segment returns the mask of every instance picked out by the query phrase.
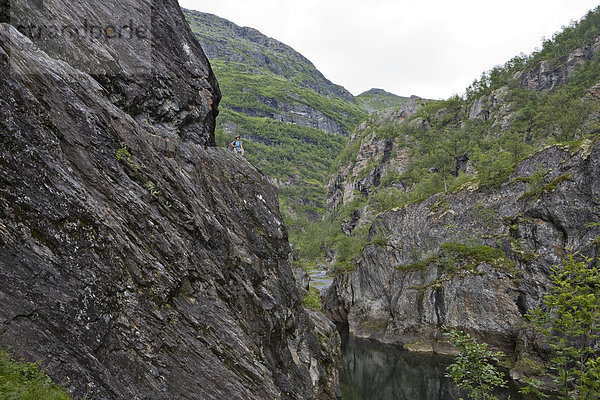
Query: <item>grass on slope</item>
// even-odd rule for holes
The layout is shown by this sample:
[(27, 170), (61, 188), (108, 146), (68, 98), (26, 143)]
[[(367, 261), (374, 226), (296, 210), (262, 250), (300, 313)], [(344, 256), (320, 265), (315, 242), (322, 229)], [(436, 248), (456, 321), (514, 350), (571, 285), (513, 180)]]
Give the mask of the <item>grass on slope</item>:
[[(218, 120), (219, 124), (216, 133), (217, 146), (225, 146), (238, 135), (242, 137), (247, 159), (269, 177), (284, 182), (285, 186), (280, 189), (280, 200), (291, 218), (295, 213), (299, 217), (305, 216), (314, 217), (324, 211), (324, 201), (331, 163), (344, 147), (346, 139), (342, 136), (311, 128), (286, 123), (266, 118), (252, 117), (223, 108)], [(225, 133), (224, 129), (233, 130), (233, 133)]]
[(356, 100), (360, 107), (369, 113), (389, 108), (395, 108), (400, 107), (406, 103), (410, 98), (398, 96), (380, 89), (372, 89), (356, 96)]
[(291, 105), (300, 104), (308, 106), (319, 111), (332, 120), (342, 125), (348, 131), (352, 131), (357, 124), (364, 118), (365, 114), (358, 106), (344, 99), (326, 96), (305, 88), (294, 82), (294, 80), (303, 80), (302, 75), (290, 80), (272, 73), (263, 67), (259, 73), (247, 71), (244, 65), (231, 63), (219, 60), (212, 60), (211, 64), (217, 77), (223, 96), (221, 107), (233, 109), (256, 110), (274, 114), (280, 112), (276, 107), (282, 103)]
[(40, 370), (36, 363), (26, 363), (13, 361), (5, 350), (0, 349), (0, 398), (5, 399), (36, 400), (67, 400), (71, 399), (69, 393), (64, 389), (54, 384), (48, 376)]

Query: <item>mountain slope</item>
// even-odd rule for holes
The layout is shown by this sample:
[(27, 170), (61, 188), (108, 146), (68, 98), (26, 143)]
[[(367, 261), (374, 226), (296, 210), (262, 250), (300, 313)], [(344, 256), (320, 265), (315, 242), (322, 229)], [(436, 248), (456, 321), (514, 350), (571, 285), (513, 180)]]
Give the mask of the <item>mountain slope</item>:
[(263, 35), (255, 29), (237, 26), (231, 22), (213, 15), (189, 10), (183, 10), (193, 31), (200, 42), (207, 50), (207, 54), (219, 76), (224, 94), (222, 106), (231, 110), (255, 117), (266, 117), (287, 123), (310, 127), (330, 133), (348, 134), (364, 116), (351, 94), (343, 88), (330, 82), (307, 59), (285, 44)]
[(323, 76), (310, 61), (290, 47), (272, 38), (267, 37), (255, 29), (248, 27), (241, 27), (227, 20), (214, 15), (197, 11), (184, 9), (184, 13), (194, 33), (201, 43), (209, 59), (226, 61), (230, 64), (242, 63), (245, 71), (261, 74), (267, 71), (284, 78), (298, 85), (329, 97), (335, 97), (352, 101), (353, 97), (347, 90), (340, 86), (332, 83)]
[(592, 257), (599, 255), (599, 190), (598, 183), (600, 116), (600, 7), (560, 33), (530, 57), (517, 57), (485, 74), (467, 89), (465, 96), (441, 101), (411, 100), (398, 109), (374, 113), (358, 129), (337, 161), (337, 170), (328, 187), (328, 216), (298, 250), (308, 260), (318, 254), (338, 270), (333, 288), (328, 294), (328, 309), (333, 318), (348, 323), (355, 334), (401, 344), (417, 349), (439, 350), (442, 326), (462, 328), (498, 347), (511, 350), (517, 339), (519, 322), (527, 311), (540, 304), (541, 294), (548, 289), (550, 268), (571, 250)]
[(363, 109), (369, 113), (389, 108), (398, 108), (405, 104), (410, 98), (399, 96), (381, 89), (373, 88), (356, 96), (356, 100)]
[[(104, 41), (73, 35), (28, 38), (4, 20), (0, 27), (0, 184), (0, 347), (9, 348), (17, 360), (39, 361), (48, 374), (78, 398), (107, 399), (275, 399), (337, 398), (336, 334), (332, 326), (304, 309), (288, 261), (287, 232), (279, 212), (276, 189), (250, 163), (214, 145), (214, 125), (220, 96), (216, 79), (202, 50), (189, 29), (176, 1), (121, 1), (110, 7), (95, 1), (44, 0), (12, 3), (11, 21), (18, 26), (79, 26), (82, 21), (99, 26), (130, 20), (131, 10), (136, 10), (134, 23), (147, 34)], [(2, 2), (1, 16), (10, 14)]]
[(307, 219), (315, 219), (324, 212), (324, 199), (330, 165), (342, 149), (346, 141), (345, 137), (366, 115), (348, 91), (330, 82), (304, 57), (286, 45), (264, 35), (252, 28), (240, 27), (231, 22), (213, 15), (196, 11), (184, 10), (187, 19), (196, 36), (206, 50), (224, 95), (221, 104), (222, 112), (218, 120), (217, 139), (218, 145), (225, 146), (237, 135), (241, 135), (247, 152), (246, 157), (263, 171), (280, 189), (282, 209), (292, 232), (297, 232)]

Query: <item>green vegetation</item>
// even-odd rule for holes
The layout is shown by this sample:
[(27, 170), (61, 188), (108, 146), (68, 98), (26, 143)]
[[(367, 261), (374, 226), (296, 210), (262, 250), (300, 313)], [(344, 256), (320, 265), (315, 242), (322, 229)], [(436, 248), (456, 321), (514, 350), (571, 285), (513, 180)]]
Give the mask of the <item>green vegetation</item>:
[[(247, 153), (246, 157), (267, 176), (281, 180), (302, 180), (308, 184), (312, 182), (319, 185), (323, 190), (323, 182), (327, 180), (329, 176), (327, 172), (333, 158), (344, 147), (344, 139), (338, 135), (311, 128), (283, 123), (272, 119), (252, 117), (226, 109), (221, 112), (221, 118), (216, 134), (217, 145), (224, 146), (232, 140), (231, 135), (227, 135), (223, 130), (223, 126), (234, 124), (236, 134), (249, 139), (243, 143)], [(319, 202), (324, 201), (321, 196)]]
[(354, 270), (360, 253), (369, 242), (368, 237), (369, 226), (356, 227), (351, 235), (344, 234), (340, 228), (342, 221), (349, 218), (365, 205), (360, 197), (356, 197), (349, 205), (343, 207), (335, 214), (330, 214), (325, 220), (307, 224), (300, 229), (290, 229), (290, 242), (293, 243), (298, 257), (304, 266), (309, 266), (324, 261), (324, 256), (329, 248), (335, 247), (337, 251), (333, 268), (340, 272), (349, 272)]
[(68, 392), (64, 389), (52, 383), (51, 379), (40, 369), (37, 363), (26, 363), (13, 361), (5, 350), (0, 349), (0, 397), (4, 399), (37, 400), (67, 400), (71, 398)]
[(500, 249), (484, 245), (472, 247), (464, 244), (456, 243), (444, 243), (441, 247), (442, 252), (454, 255), (457, 259), (464, 260), (477, 264), (484, 263), (484, 262), (497, 267), (508, 268), (506, 269), (514, 268), (514, 263), (507, 258), (504, 252)]
[(304, 296), (303, 301), (303, 306), (307, 308), (311, 308), (316, 310), (318, 311), (322, 311), (322, 307), (320, 299), (320, 293), (318, 289), (311, 287)]
[[(271, 74), (284, 78), (296, 87), (306, 88), (328, 97), (345, 98), (351, 98), (350, 94), (343, 87), (333, 84), (320, 73), (310, 61), (290, 47), (264, 35), (255, 29), (237, 26), (231, 22), (217, 16), (196, 11), (183, 9), (184, 14), (192, 30), (201, 43), (212, 64), (216, 61), (223, 61), (234, 66), (239, 70), (258, 75)], [(230, 94), (224, 92), (225, 98)]]
[[(521, 87), (519, 79), (515, 74), (533, 68), (543, 60), (559, 63), (565, 55), (589, 43), (600, 35), (595, 21), (600, 20), (600, 7), (556, 36), (554, 41), (545, 41), (543, 49), (527, 57), (523, 56), (510, 61), (504, 66), (495, 68), (468, 90), (465, 97), (455, 97), (442, 101), (430, 101), (405, 123), (379, 125), (372, 123), (361, 133), (363, 137), (374, 132), (380, 138), (395, 138), (401, 147), (403, 143), (409, 144), (412, 162), (407, 172), (400, 177), (403, 182), (409, 185), (432, 179), (428, 175), (439, 175), (438, 180), (429, 191), (444, 191), (442, 186), (444, 179), (450, 188), (458, 177), (454, 169), (455, 159), (466, 154), (477, 170), (477, 181), (480, 185), (489, 186), (500, 184), (513, 172), (515, 164), (541, 147), (596, 135), (600, 127), (593, 113), (600, 107), (599, 102), (587, 95), (589, 89), (600, 80), (600, 55), (578, 67), (569, 82), (551, 91), (536, 91)], [(500, 112), (492, 113), (488, 119), (469, 119), (468, 115), (473, 101), (489, 95), (503, 86), (506, 91), (505, 99), (512, 109), (510, 126), (505, 130), (501, 130), (498, 118), (507, 117)], [(355, 157), (356, 151), (350, 151), (351, 155), (343, 154), (342, 164)]]
[(483, 226), (488, 227), (493, 229), (497, 228), (503, 224), (495, 210), (488, 208), (482, 203), (478, 203), (468, 211), (468, 215), (474, 220)]
[[(483, 263), (499, 268), (510, 270), (514, 269), (515, 263), (508, 259), (504, 252), (500, 249), (484, 245), (474, 246), (458, 243), (443, 243), (439, 254), (425, 258), (408, 265), (399, 265), (397, 268), (408, 271), (413, 270), (420, 270), (432, 264), (438, 265), (444, 273), (453, 273), (460, 269), (472, 269)], [(416, 254), (415, 258), (420, 258), (421, 254)]]
[[(553, 285), (543, 300), (544, 307), (537, 308), (528, 314), (529, 321), (546, 340), (551, 350), (551, 357), (546, 372), (551, 376), (562, 399), (600, 399), (600, 357), (597, 352), (600, 336), (600, 294), (598, 290), (600, 283), (600, 271), (591, 260), (577, 260), (574, 255), (569, 255), (560, 266), (553, 268), (552, 279)], [(541, 382), (530, 379), (530, 386), (525, 392), (539, 394)]]
[(124, 142), (121, 142), (120, 145), (121, 147), (117, 150), (116, 155), (117, 160), (126, 162), (133, 170), (138, 171), (140, 170), (140, 166), (134, 161), (132, 156), (129, 151), (129, 150)]
[(522, 195), (520, 199), (535, 199), (539, 198), (542, 194), (551, 192), (555, 190), (560, 183), (568, 180), (572, 179), (572, 174), (564, 174), (550, 182), (546, 184), (533, 186), (530, 190)]
[[(290, 105), (303, 105), (319, 111), (327, 117), (343, 126), (348, 131), (352, 131), (365, 114), (358, 106), (344, 98), (325, 95), (299, 85), (285, 77), (273, 73), (266, 69), (260, 69), (253, 71), (247, 71), (245, 64), (234, 63), (217, 59), (213, 59), (211, 63), (223, 95), (221, 106), (231, 110), (250, 110), (254, 113), (264, 115), (283, 113), (279, 106), (284, 103)], [(221, 115), (222, 120), (228, 120)]]
[(303, 234), (312, 221), (320, 217), (325, 210), (326, 186), (330, 176), (329, 171), (334, 160), (345, 146), (347, 139), (343, 135), (301, 125), (309, 123), (321, 115), (344, 131), (351, 132), (366, 114), (345, 89), (330, 82), (305, 58), (286, 45), (266, 37), (254, 29), (239, 27), (217, 16), (193, 11), (183, 10), (187, 20), (209, 57), (223, 96), (221, 102), (215, 140), (218, 146), (225, 146), (236, 136), (242, 136), (247, 159), (267, 176), (280, 183), (279, 197), (282, 210), (293, 244), (298, 244), (294, 240)]
[(146, 181), (145, 187), (152, 196), (154, 197), (158, 196), (161, 192), (157, 189), (154, 183), (150, 181), (148, 181), (147, 183)]
[(370, 89), (370, 90), (360, 94), (356, 98), (357, 103), (366, 111), (370, 113), (389, 108), (395, 108), (400, 107), (408, 101), (407, 97), (398, 96), (381, 89)]
[(506, 387), (506, 380), (501, 372), (496, 367), (503, 355), (502, 353), (489, 351), (487, 343), (478, 343), (475, 339), (459, 330), (454, 329), (445, 334), (445, 335), (450, 342), (458, 348), (459, 354), (454, 363), (447, 368), (448, 372), (446, 376), (452, 379), (459, 387), (467, 392), (469, 398), (477, 400), (492, 400), (497, 398), (490, 393), (496, 388)]
[[(465, 95), (439, 101), (420, 100), (421, 108), (402, 122), (381, 122), (381, 116), (373, 115), (365, 121), (365, 128), (356, 132), (356, 136), (339, 155), (334, 163), (333, 174), (340, 169), (352, 170), (351, 180), (362, 181), (380, 164), (384, 167), (378, 186), (371, 185), (368, 194), (358, 193), (352, 203), (343, 205), (323, 222), (317, 221), (318, 229), (305, 229), (304, 232), (317, 232), (320, 236), (300, 240), (317, 248), (342, 249), (361, 250), (367, 242), (364, 232), (352, 232), (349, 236), (342, 233), (341, 225), (353, 211), (360, 210), (372, 219), (376, 214), (421, 201), (437, 193), (448, 193), (465, 188), (487, 190), (508, 182), (517, 164), (541, 149), (553, 145), (570, 148), (572, 152), (585, 150), (584, 146), (597, 142), (600, 132), (600, 101), (590, 93), (590, 89), (600, 81), (600, 53), (576, 67), (568, 82), (551, 90), (534, 90), (522, 85), (523, 74), (533, 70), (543, 61), (559, 67), (570, 53), (591, 43), (599, 37), (600, 8), (596, 8), (580, 21), (574, 23), (551, 40), (544, 42), (543, 48), (529, 56), (518, 56), (502, 66), (493, 68), (467, 89)], [(392, 154), (405, 153), (405, 163), (400, 174), (392, 162), (373, 158), (361, 169), (355, 170), (357, 157), (362, 144), (373, 137), (393, 144)], [(566, 174), (550, 181), (549, 171), (539, 167), (532, 175), (515, 179), (511, 182), (527, 182), (527, 191), (521, 199), (530, 201), (550, 192), (572, 177)], [(475, 209), (470, 211), (474, 219), (484, 225), (488, 223), (501, 224), (492, 210)], [(476, 101), (489, 113), (481, 117), (472, 118), (471, 111)], [(345, 252), (344, 260), (351, 263), (358, 259), (359, 255)], [(315, 262), (308, 254), (304, 254), (307, 263)], [(345, 264), (343, 270), (352, 270), (353, 266)]]

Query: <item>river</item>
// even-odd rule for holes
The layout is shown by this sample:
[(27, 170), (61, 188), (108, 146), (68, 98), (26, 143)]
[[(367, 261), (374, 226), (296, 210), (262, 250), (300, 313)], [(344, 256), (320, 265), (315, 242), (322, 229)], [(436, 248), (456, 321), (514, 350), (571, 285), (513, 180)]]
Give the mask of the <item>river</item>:
[[(466, 394), (461, 392), (451, 380), (445, 377), (446, 367), (454, 360), (450, 357), (431, 354), (416, 353), (402, 350), (395, 346), (382, 344), (367, 340), (354, 338), (347, 333), (347, 329), (341, 329), (342, 343), (342, 364), (340, 372), (340, 381), (342, 393), (342, 400), (456, 400), (462, 397), (466, 399)], [(310, 275), (312, 285), (320, 290), (324, 290), (331, 285), (332, 278), (328, 276), (325, 271), (312, 271)], [(500, 400), (519, 400), (523, 398), (511, 384), (510, 387), (493, 394)]]
[[(400, 349), (396, 346), (382, 344), (367, 340), (354, 338), (342, 331), (342, 364), (340, 372), (342, 395), (342, 400), (456, 400), (461, 397), (466, 398), (465, 393), (461, 393), (453, 382), (444, 376), (446, 372), (446, 367), (453, 361), (451, 357), (429, 354), (410, 352)], [(501, 400), (520, 400), (522, 395), (512, 386), (494, 394)]]

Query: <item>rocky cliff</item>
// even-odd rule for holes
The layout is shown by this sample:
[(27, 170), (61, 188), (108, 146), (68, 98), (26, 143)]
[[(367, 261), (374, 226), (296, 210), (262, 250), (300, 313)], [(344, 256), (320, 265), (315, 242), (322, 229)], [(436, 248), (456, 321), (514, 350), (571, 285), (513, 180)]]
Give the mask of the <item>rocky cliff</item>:
[[(403, 124), (407, 118), (414, 115), (426, 101), (414, 95), (400, 107), (387, 109), (373, 113), (368, 120), (360, 124), (353, 135), (349, 139), (347, 148), (356, 147), (356, 153), (352, 162), (347, 162), (341, 165), (329, 181), (326, 201), (329, 212), (333, 212), (341, 206), (351, 203), (359, 195), (369, 196), (375, 193), (381, 183), (381, 179), (387, 176), (400, 176), (407, 168), (410, 161), (410, 147), (406, 142), (405, 137), (391, 137), (383, 138), (377, 135), (376, 129), (384, 125), (390, 125)], [(395, 185), (403, 185), (400, 181)]]
[(401, 108), (374, 114), (356, 130), (339, 161), (338, 173), (329, 182), (327, 203), (330, 212), (325, 222), (340, 231), (325, 239), (337, 278), (325, 297), (325, 308), (334, 320), (347, 324), (354, 335), (399, 344), (414, 350), (448, 352), (441, 338), (443, 327), (462, 329), (502, 350), (514, 351), (525, 312), (540, 304), (542, 295), (549, 288), (549, 272), (570, 250), (589, 257), (598, 257), (600, 209), (598, 175), (600, 148), (597, 129), (600, 116), (597, 88), (600, 81), (599, 42), (596, 27), (600, 12), (597, 8), (529, 57), (516, 58), (486, 74), (461, 97), (435, 101), (410, 101)]
[(39, 360), (51, 377), (78, 397), (92, 398), (212, 399), (337, 398), (337, 355), (335, 334), (326, 320), (305, 312), (288, 263), (287, 233), (278, 208), (276, 191), (251, 164), (229, 152), (211, 146), (220, 95), (218, 85), (200, 46), (190, 31), (176, 1), (69, 2), (50, 0), (3, 3), (0, 31), (0, 199), (0, 346), (29, 361)]
[[(467, 185), (452, 193), (438, 195), (379, 215), (370, 227), (369, 243), (363, 250), (355, 272), (338, 276), (327, 296), (326, 307), (335, 321), (348, 322), (351, 333), (361, 337), (375, 338), (384, 342), (401, 344), (411, 349), (446, 351), (440, 342), (443, 327), (459, 327), (504, 350), (513, 350), (519, 324), (525, 312), (540, 303), (542, 294), (548, 289), (550, 268), (559, 263), (568, 248), (593, 257), (598, 255), (600, 230), (588, 224), (600, 221), (600, 185), (596, 178), (600, 170), (600, 147), (598, 143), (585, 142), (580, 148), (553, 146), (537, 153), (520, 164), (509, 182), (491, 190), (483, 190)], [(544, 171), (543, 180), (533, 189), (531, 182), (536, 171)]]

